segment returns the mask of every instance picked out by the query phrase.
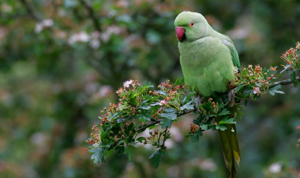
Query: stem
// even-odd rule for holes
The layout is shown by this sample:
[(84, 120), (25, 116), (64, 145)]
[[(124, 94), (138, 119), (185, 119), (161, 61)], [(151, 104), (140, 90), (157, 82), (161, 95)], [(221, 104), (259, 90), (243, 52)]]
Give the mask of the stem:
[[(286, 80), (284, 80), (276, 82), (272, 85), (269, 86), (269, 89), (274, 87), (278, 85), (288, 85), (293, 83), (294, 82), (289, 79)], [(296, 80), (300, 81), (300, 77), (296, 77)]]

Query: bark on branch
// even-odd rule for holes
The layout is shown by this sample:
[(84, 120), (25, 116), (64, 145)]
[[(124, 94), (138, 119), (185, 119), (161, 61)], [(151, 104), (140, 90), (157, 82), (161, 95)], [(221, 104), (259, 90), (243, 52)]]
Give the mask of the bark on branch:
[[(272, 88), (278, 85), (288, 85), (293, 83), (294, 82), (289, 79), (286, 80), (284, 80), (276, 82), (272, 85), (269, 86), (269, 88)], [(296, 77), (296, 80), (300, 81), (300, 77)]]
[(101, 32), (101, 26), (98, 20), (95, 15), (94, 11), (90, 3), (89, 3), (85, 0), (80, 0), (81, 2), (84, 6), (88, 12), (90, 17), (93, 22), (95, 29), (99, 32)]

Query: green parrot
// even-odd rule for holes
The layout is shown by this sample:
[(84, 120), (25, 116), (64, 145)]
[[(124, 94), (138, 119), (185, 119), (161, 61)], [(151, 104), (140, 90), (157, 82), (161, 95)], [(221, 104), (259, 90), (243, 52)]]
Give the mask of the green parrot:
[[(209, 97), (216, 93), (223, 93), (228, 92), (228, 83), (235, 80), (235, 73), (240, 67), (240, 63), (238, 54), (231, 39), (227, 36), (215, 31), (208, 23), (204, 16), (199, 13), (194, 12), (184, 11), (177, 16), (174, 23), (177, 37), (179, 41), (178, 45), (180, 54), (180, 62), (186, 85), (193, 91), (195, 91), (202, 96)], [(235, 177), (236, 173), (235, 160), (239, 165), (240, 159), (240, 152), (236, 129), (234, 124), (228, 124), (225, 131), (217, 130), (220, 138), (225, 164), (230, 173), (230, 177)], [(214, 119), (219, 123), (219, 117)], [(231, 100), (232, 101), (233, 90), (228, 93), (232, 93)]]

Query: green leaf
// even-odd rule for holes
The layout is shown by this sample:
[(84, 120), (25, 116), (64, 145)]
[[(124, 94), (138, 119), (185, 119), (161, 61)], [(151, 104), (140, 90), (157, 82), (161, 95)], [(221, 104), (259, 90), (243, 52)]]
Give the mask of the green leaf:
[(171, 108), (167, 108), (163, 111), (165, 111), (165, 113), (161, 113), (160, 116), (166, 118), (167, 118), (173, 121), (174, 120), (178, 119), (177, 118), (176, 110)]
[(146, 138), (142, 137), (140, 137), (136, 139), (138, 142), (142, 143), (143, 140), (146, 140)]
[(296, 72), (294, 70), (290, 75), (290, 77), (291, 81), (297, 80), (296, 79)]
[(230, 111), (226, 110), (228, 109), (223, 109), (219, 114), (218, 112), (218, 116), (221, 116), (230, 114)]
[(189, 110), (194, 109), (194, 103), (193, 105), (194, 100), (192, 100), (190, 101), (181, 107), (180, 106), (180, 110), (182, 110), (182, 111), (186, 109)]
[(195, 132), (190, 138), (190, 141), (194, 142), (198, 142), (200, 137), (204, 134), (201, 133), (203, 132), (199, 130), (200, 131)]
[(217, 126), (216, 124), (216, 129), (223, 131), (224, 131), (228, 128), (226, 126), (222, 124), (218, 124)]
[(139, 108), (143, 109), (148, 110), (152, 107), (150, 106), (140, 106)]
[(192, 91), (194, 92), (190, 92), (187, 96), (186, 95), (182, 101), (184, 103), (189, 100), (190, 100), (192, 96), (196, 94), (196, 92)]
[(238, 85), (235, 89), (234, 87), (235, 94), (236, 93), (245, 86), (241, 85)]
[(277, 90), (273, 92), (280, 94), (285, 94), (284, 91), (281, 91)]
[(282, 85), (278, 85), (270, 89), (269, 90), (268, 92), (272, 95), (275, 95), (275, 91), (277, 91), (281, 86)]
[(299, 81), (298, 80), (294, 80), (293, 85), (294, 83), (294, 87), (298, 87), (299, 85)]
[(159, 90), (155, 92), (158, 92), (156, 93), (166, 96), (167, 94), (165, 91)]
[(177, 79), (174, 84), (174, 86), (180, 85), (184, 85), (184, 78), (180, 78), (182, 79)]
[(235, 105), (236, 107), (236, 118), (240, 118), (238, 119), (242, 118), (243, 114), (243, 109), (242, 111), (243, 107), (242, 105)]
[(133, 157), (133, 150), (131, 146), (127, 146), (125, 150), (124, 149), (124, 154), (128, 154), (128, 157), (129, 161), (132, 161)]
[(231, 118), (225, 121), (223, 121), (227, 124), (236, 124), (236, 122), (234, 118)]
[(94, 149), (90, 149), (89, 152), (92, 153), (91, 159), (93, 160), (95, 164), (98, 164), (100, 161), (105, 162), (104, 157), (104, 152), (102, 148), (92, 148)]
[(168, 127), (170, 128), (172, 124), (172, 120), (165, 118), (167, 119), (163, 119), (161, 122), (161, 128), (164, 129)]
[(152, 125), (154, 126), (150, 126), (149, 129), (150, 130), (158, 126), (156, 125)]
[(201, 123), (205, 118), (201, 113), (197, 118), (193, 120), (193, 123), (197, 125), (200, 125)]
[(201, 130), (203, 130), (204, 131), (208, 129), (208, 126), (206, 125), (202, 125), (200, 126)]
[(284, 66), (284, 68), (280, 73), (278, 76), (280, 79), (282, 75), (286, 70), (290, 69), (290, 66), (292, 65), (288, 65)]
[(124, 147), (124, 143), (122, 143), (118, 146), (114, 148), (117, 150), (117, 155), (119, 156), (123, 154), (125, 149)]
[(152, 166), (154, 166), (156, 168), (158, 168), (161, 161), (161, 157), (163, 156), (165, 151), (161, 149), (159, 149), (159, 150), (153, 153), (149, 158), (150, 159), (152, 159), (152, 164), (151, 162)]

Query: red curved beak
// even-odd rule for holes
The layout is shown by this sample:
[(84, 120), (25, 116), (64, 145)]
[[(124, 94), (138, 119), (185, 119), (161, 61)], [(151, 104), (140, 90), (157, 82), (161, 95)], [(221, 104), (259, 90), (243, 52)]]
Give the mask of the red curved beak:
[(179, 41), (182, 42), (184, 40), (185, 36), (185, 29), (182, 27), (175, 27), (176, 35)]

